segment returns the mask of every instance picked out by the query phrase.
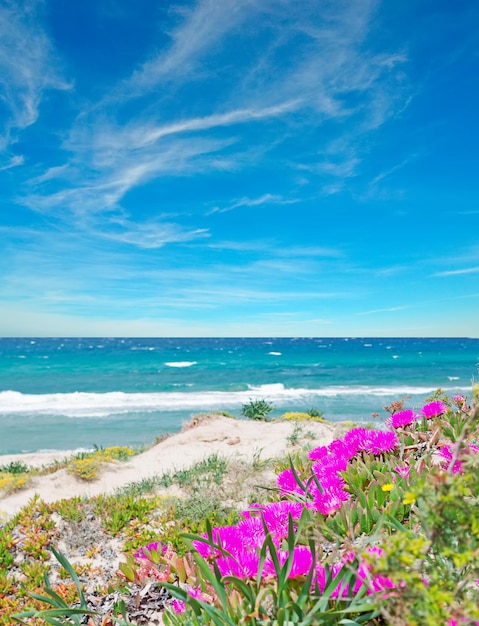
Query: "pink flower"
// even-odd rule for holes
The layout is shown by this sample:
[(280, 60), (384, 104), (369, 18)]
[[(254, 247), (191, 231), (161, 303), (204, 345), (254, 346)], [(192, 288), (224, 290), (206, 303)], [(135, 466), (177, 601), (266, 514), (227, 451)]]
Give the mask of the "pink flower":
[[(448, 445), (441, 447), (439, 454), (445, 461), (444, 467), (448, 468), (453, 458), (453, 449)], [(470, 445), (464, 447), (461, 451), (461, 455), (471, 453), (476, 454), (479, 452), (479, 448), (473, 444), (468, 444)], [(453, 466), (452, 470), (452, 474), (463, 473), (463, 465), (460, 460), (456, 460)]]
[(372, 430), (370, 430), (364, 440), (362, 445), (362, 449), (375, 455), (390, 451), (399, 445), (399, 440), (396, 434), (392, 432)]
[(414, 422), (417, 418), (417, 417), (413, 410), (409, 409), (405, 410), (392, 414), (387, 421), (387, 425), (393, 428), (400, 428), (408, 425)]
[(240, 540), (251, 549), (259, 549), (263, 543), (265, 538), (265, 533), (263, 524), (261, 518), (251, 518), (240, 521), (236, 526)]
[(320, 446), (310, 451), (308, 455), (311, 460), (320, 460), (328, 456), (328, 447), (324, 446)]
[(446, 412), (447, 411), (447, 407), (444, 402), (440, 401), (433, 401), (423, 406), (421, 413), (426, 419), (430, 419)]
[(150, 556), (145, 553), (145, 550), (150, 553), (153, 552), (160, 552), (164, 553), (168, 547), (162, 545), (161, 542), (157, 541), (149, 544), (143, 547), (138, 549), (134, 554), (134, 558), (139, 559), (143, 559), (150, 560)]
[[(311, 569), (312, 565), (312, 554), (309, 548), (302, 545), (294, 546), (291, 567), (288, 577), (289, 579), (307, 575)], [(272, 560), (269, 556), (265, 561), (264, 570), (264, 574), (269, 575), (276, 575), (275, 568)], [(278, 551), (278, 560), (280, 565), (283, 566), (286, 562), (289, 555), (289, 551)]]
[(355, 455), (362, 449), (361, 445), (365, 438), (369, 432), (369, 430), (363, 427), (359, 427), (353, 429), (344, 435), (343, 440), (350, 448), (350, 449), (355, 451)]
[(185, 605), (184, 601), (176, 599), (172, 599), (171, 605), (173, 609), (177, 614), (181, 614), (185, 612)]
[(244, 579), (253, 578), (257, 576), (259, 563), (259, 555), (247, 550), (242, 550), (234, 558), (228, 557), (220, 557), (215, 560), (221, 575), (224, 576), (232, 575)]
[(340, 508), (343, 502), (350, 498), (350, 494), (342, 489), (332, 489), (321, 493), (318, 489), (314, 497), (313, 508), (314, 509), (324, 515), (328, 515), (334, 512)]
[(298, 484), (294, 475), (292, 469), (287, 469), (280, 473), (277, 478), (277, 484), (281, 491), (283, 495), (294, 493), (296, 493), (304, 495), (304, 492)]
[(406, 465), (407, 466), (396, 466), (394, 469), (400, 476), (404, 478), (408, 478), (409, 476), (410, 471), (410, 467)]

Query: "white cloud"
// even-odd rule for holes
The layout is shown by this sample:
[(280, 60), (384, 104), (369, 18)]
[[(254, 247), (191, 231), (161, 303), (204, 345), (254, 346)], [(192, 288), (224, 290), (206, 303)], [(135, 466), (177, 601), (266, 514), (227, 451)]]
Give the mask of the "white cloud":
[(203, 66), (196, 77), (193, 73), (209, 52), (215, 51), (215, 47), (220, 45), (223, 39), (242, 26), (246, 20), (251, 20), (262, 3), (266, 8), (271, 1), (263, 0), (261, 4), (251, 0), (199, 0), (191, 10), (178, 11), (180, 18), (180, 25), (170, 34), (171, 44), (166, 51), (155, 55), (148, 60), (121, 85), (119, 91), (123, 97), (128, 98), (144, 94), (163, 82), (201, 79), (206, 71)]
[(406, 306), (395, 306), (397, 307), (392, 307), (380, 309), (377, 309), (361, 312), (356, 313), (356, 315), (362, 316), (363, 315), (369, 315), (380, 314), (384, 313), (395, 312), (407, 309), (408, 308), (410, 308)]
[(479, 273), (479, 266), (475, 267), (465, 268), (462, 269), (445, 271), (433, 274), (434, 277), (443, 277), (463, 275), (475, 273)]
[(176, 224), (148, 222), (140, 224), (121, 219), (122, 220), (115, 220), (115, 226), (120, 228), (111, 229), (106, 232), (97, 230), (96, 235), (107, 239), (129, 244), (136, 246), (143, 249), (150, 249), (159, 248), (170, 243), (175, 243), (186, 242), (209, 237), (209, 232), (205, 229), (187, 230), (182, 228)]
[[(394, 51), (378, 55), (368, 51), (367, 40), (377, 3), (373, 1), (308, 3), (299, 7), (290, 0), (199, 0), (192, 8), (177, 14), (176, 26), (168, 33), (172, 44), (153, 54), (136, 72), (109, 89), (109, 95), (81, 111), (62, 146), (69, 162), (49, 169), (30, 181), (30, 190), (21, 201), (35, 211), (46, 213), (71, 227), (90, 231), (96, 236), (98, 215), (103, 213), (103, 236), (137, 246), (156, 248), (178, 237), (195, 238), (206, 233), (202, 223), (186, 228), (170, 223), (152, 225), (132, 219), (122, 232), (117, 222), (126, 212), (126, 195), (132, 190), (168, 176), (198, 176), (216, 171), (262, 167), (270, 153), (276, 167), (293, 177), (303, 165), (303, 152), (288, 151), (287, 162), (276, 158), (282, 143), (310, 132), (319, 138), (315, 155), (307, 154), (310, 175), (324, 177), (323, 195), (342, 191), (345, 179), (355, 176), (361, 162), (357, 136), (374, 128), (396, 112), (399, 102), (404, 102), (404, 90), (395, 79), (396, 67), (406, 61), (403, 55)], [(48, 86), (66, 87), (55, 73), (51, 46), (42, 31), (37, 32), (37, 67), (31, 62), (31, 74), (38, 77), (29, 92), (39, 97)], [(272, 190), (259, 196), (245, 195), (212, 210), (217, 213), (244, 207), (294, 204), (299, 198)], [(188, 88), (194, 79), (205, 93), (214, 92), (214, 97), (191, 102), (184, 99), (181, 112), (172, 106), (177, 88)], [(225, 69), (222, 65), (222, 48), (240, 44), (258, 52), (243, 56)], [(321, 142), (318, 131), (324, 122), (332, 120), (339, 124), (336, 137)], [(216, 74), (223, 77), (227, 70), (231, 75), (216, 94)], [(136, 96), (134, 117), (124, 109)], [(34, 25), (24, 18), (29, 30), (35, 34)], [(341, 124), (350, 120), (347, 133)], [(169, 207), (157, 207), (164, 213)]]
[(253, 207), (268, 204), (282, 205), (295, 204), (300, 201), (297, 199), (287, 198), (274, 194), (266, 193), (256, 198), (244, 197), (233, 201), (228, 205), (224, 207), (215, 207), (207, 214), (222, 213), (243, 207)]
[(0, 171), (8, 170), (9, 169), (20, 166), (24, 163), (24, 157), (21, 155), (16, 155), (11, 157), (7, 164), (0, 166)]
[(6, 110), (3, 132), (4, 136), (0, 140), (0, 149), (6, 147), (13, 139), (12, 132), (23, 129), (35, 123), (44, 92), (49, 89), (67, 89), (71, 87), (61, 76), (58, 63), (51, 43), (39, 24), (36, 8), (39, 3), (33, 1), (24, 3), (18, 2), (5, 2), (0, 7), (0, 97)]

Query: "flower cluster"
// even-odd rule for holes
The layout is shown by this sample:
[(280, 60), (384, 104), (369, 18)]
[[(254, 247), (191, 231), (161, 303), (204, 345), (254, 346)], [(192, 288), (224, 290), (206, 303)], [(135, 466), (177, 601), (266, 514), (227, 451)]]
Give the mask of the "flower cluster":
[[(402, 432), (403, 446), (396, 431), (415, 423), (445, 415), (449, 409), (445, 402), (435, 400), (423, 406), (419, 415), (409, 408), (391, 414), (387, 422), (388, 430), (379, 430), (356, 427), (328, 445), (314, 448), (309, 454), (310, 465), (309, 474), (306, 478), (292, 466), (279, 474), (277, 484), (284, 499), (266, 504), (254, 504), (242, 513), (242, 520), (235, 525), (216, 527), (191, 542), (194, 550), (223, 577), (234, 577), (244, 581), (261, 579), (266, 584), (278, 577), (278, 568), (288, 563), (287, 579), (304, 579), (311, 575), (311, 589), (323, 594), (328, 587), (331, 599), (352, 597), (365, 589), (367, 594), (383, 593), (380, 597), (388, 597), (387, 590), (395, 588), (397, 592), (406, 584), (375, 573), (372, 562), (383, 554), (380, 547), (371, 547), (359, 554), (349, 551), (331, 565), (325, 565), (316, 558), (310, 546), (302, 544), (297, 531), (302, 527), (304, 510), (324, 516), (325, 522), (335, 522), (334, 514), (357, 493), (352, 489), (354, 470), (348, 474), (348, 467), (359, 457), (363, 463), (383, 463), (389, 467), (389, 475), (374, 484), (383, 501), (394, 497), (396, 485), (403, 479), (408, 483), (418, 470), (413, 453), (403, 454), (405, 437), (411, 441), (413, 429)], [(435, 444), (435, 454), (439, 456), (445, 469), (455, 474), (463, 472), (463, 454), (479, 454), (479, 448), (471, 443), (461, 446), (461, 455), (456, 455), (454, 447), (441, 441)], [(167, 548), (156, 542), (135, 552), (135, 559), (142, 565), (158, 552), (164, 555)], [(211, 601), (204, 591), (189, 584), (188, 593), (191, 597), (207, 602)], [(404, 505), (414, 504), (416, 496), (409, 492), (395, 497)], [(464, 396), (456, 396), (453, 401), (460, 412), (467, 405)], [(178, 613), (184, 612), (185, 604), (176, 599), (171, 606)], [(350, 570), (353, 562), (356, 574), (352, 578), (344, 576), (345, 570)], [(446, 624), (453, 626), (460, 623), (452, 617)], [(291, 528), (295, 535), (294, 548), (290, 542)], [(386, 455), (398, 450), (400, 454), (390, 457)], [(369, 475), (377, 477), (381, 472), (371, 471)], [(424, 440), (418, 439), (420, 446)]]
[(347, 468), (349, 462), (362, 452), (377, 455), (392, 451), (399, 443), (398, 436), (394, 432), (373, 430), (362, 428), (355, 428), (347, 433), (342, 439), (336, 439), (327, 446), (321, 446), (314, 449), (309, 453), (309, 458), (315, 462), (312, 467), (313, 480), (309, 481), (307, 491), (299, 484), (292, 469), (285, 470), (278, 476), (277, 483), (284, 495), (295, 494), (302, 496), (306, 501), (308, 497), (313, 501), (306, 504), (310, 509), (328, 515), (339, 509), (342, 503), (350, 498), (350, 494), (345, 490), (346, 483), (341, 475)]

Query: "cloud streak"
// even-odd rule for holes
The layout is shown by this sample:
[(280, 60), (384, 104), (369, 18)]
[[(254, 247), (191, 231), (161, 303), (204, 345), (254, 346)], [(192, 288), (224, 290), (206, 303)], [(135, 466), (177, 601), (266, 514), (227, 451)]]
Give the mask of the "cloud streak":
[(38, 117), (40, 104), (45, 92), (50, 89), (63, 90), (70, 88), (70, 84), (62, 78), (53, 47), (46, 34), (37, 21), (37, 8), (41, 5), (36, 1), (22, 3), (7, 1), (0, 6), (0, 96), (5, 110), (0, 149), (6, 149), (15, 139), (14, 133), (35, 123)]
[(464, 275), (476, 273), (479, 273), (479, 266), (474, 267), (464, 268), (461, 269), (444, 271), (433, 274), (434, 277), (444, 277)]

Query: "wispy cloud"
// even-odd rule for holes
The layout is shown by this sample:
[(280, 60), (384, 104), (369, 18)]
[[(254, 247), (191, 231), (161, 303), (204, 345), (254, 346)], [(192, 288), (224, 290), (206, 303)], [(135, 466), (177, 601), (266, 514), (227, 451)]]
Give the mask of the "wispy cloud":
[(0, 7), (0, 96), (6, 111), (2, 131), (3, 135), (0, 139), (0, 149), (5, 149), (15, 138), (12, 133), (30, 126), (37, 120), (39, 108), (44, 92), (49, 89), (67, 89), (71, 86), (62, 77), (52, 44), (39, 24), (36, 8), (43, 3), (33, 0), (29, 2), (4, 2)]
[[(221, 42), (223, 38), (242, 25), (245, 20), (250, 17), (256, 3), (251, 0), (223, 0), (219, 3), (215, 0), (200, 0), (190, 9), (178, 9), (177, 13), (180, 24), (174, 31), (170, 33), (171, 43), (166, 51), (155, 55), (148, 60), (126, 80), (122, 84), (119, 89), (122, 96), (128, 98), (145, 94), (159, 84), (165, 82), (182, 80), (186, 77), (190, 77), (195, 69), (212, 49)], [(203, 67), (199, 77), (205, 74)]]
[(266, 193), (256, 198), (244, 197), (234, 201), (228, 205), (223, 207), (216, 207), (209, 211), (208, 214), (221, 213), (227, 212), (238, 208), (247, 207), (255, 207), (268, 204), (285, 205), (298, 203), (300, 200), (292, 198), (285, 198), (276, 194)]
[(361, 312), (357, 312), (356, 315), (360, 316), (367, 315), (372, 315), (386, 313), (395, 312), (407, 309), (408, 308), (410, 308), (406, 306), (398, 306), (394, 307), (391, 307), (387, 308), (377, 309)]
[(171, 243), (182, 243), (205, 238), (209, 236), (208, 230), (204, 229), (188, 230), (176, 224), (172, 224), (165, 222), (154, 222), (150, 221), (139, 224), (132, 223), (128, 220), (124, 219), (115, 219), (115, 228), (111, 228), (108, 232), (97, 231), (97, 235), (104, 238), (127, 244), (134, 245), (142, 249), (150, 249), (159, 248)]
[[(381, 125), (376, 110), (380, 101), (384, 119), (394, 114), (397, 99), (402, 100), (394, 79), (395, 68), (406, 60), (398, 53), (375, 55), (367, 50), (367, 39), (376, 4), (373, 0), (357, 3), (327, 3), (319, 9), (309, 5), (298, 8), (288, 0), (256, 2), (252, 0), (200, 0), (188, 10), (178, 10), (173, 28), (169, 33), (171, 43), (145, 61), (136, 72), (109, 89), (108, 95), (80, 113), (63, 146), (68, 163), (50, 169), (30, 180), (30, 189), (20, 201), (33, 210), (51, 215), (76, 227), (96, 229), (87, 217), (104, 213), (102, 229), (106, 236), (131, 245), (155, 247), (176, 238), (174, 233), (195, 237), (204, 232), (204, 225), (186, 229), (171, 223), (156, 226), (131, 220), (125, 232), (118, 233), (118, 221), (124, 213), (123, 200), (130, 191), (165, 176), (193, 176), (229, 169), (242, 169), (263, 163), (267, 153), (276, 153), (290, 137), (293, 111), (302, 125), (293, 132), (315, 132), (328, 120), (356, 119), (359, 132)], [(324, 179), (323, 192), (329, 194), (342, 190), (345, 179), (355, 176), (361, 161), (353, 136), (347, 139), (341, 130), (342, 143), (331, 140), (319, 147), (316, 159), (309, 153), (307, 165), (293, 153), (282, 166), (292, 177), (301, 168)], [(40, 76), (27, 92), (39, 98), (47, 86), (65, 86), (53, 70), (51, 45), (42, 33), (37, 34), (37, 67), (31, 66), (31, 75)], [(261, 15), (271, 26), (261, 30), (261, 55), (246, 59), (237, 67), (223, 68), (217, 46), (255, 45)], [(166, 95), (173, 89), (189, 88), (192, 80), (216, 95), (198, 107), (190, 106), (179, 116)], [(286, 205), (298, 202), (293, 193), (288, 195), (272, 190), (259, 196), (245, 196), (214, 208), (211, 213), (271, 204)], [(293, 45), (296, 54), (287, 56), (280, 76), (275, 70), (278, 54)], [(125, 123), (124, 109), (133, 97), (137, 99), (135, 116)], [(224, 77), (226, 71), (232, 75), (217, 92), (217, 75)], [(275, 124), (272, 134), (266, 133), (265, 123)], [(349, 99), (349, 93), (357, 94), (354, 106)], [(250, 130), (261, 123), (262, 133)], [(255, 153), (250, 159), (244, 150)], [(145, 99), (153, 92), (160, 95)]]
[(380, 173), (371, 181), (371, 185), (375, 185), (384, 179), (390, 176), (410, 163), (414, 157), (410, 157), (405, 159), (399, 163), (388, 169)]
[(21, 155), (14, 155), (16, 156), (12, 156), (6, 164), (2, 166), (0, 166), (0, 171), (4, 171), (22, 165), (24, 162), (24, 157)]
[[(357, 132), (348, 138), (341, 132), (342, 144), (331, 140), (318, 149), (317, 163), (308, 155), (308, 165), (296, 160), (292, 168), (306, 168), (329, 179), (343, 180), (356, 175), (361, 159), (355, 144), (357, 135), (378, 127), (404, 104), (404, 85), (399, 88), (395, 78), (397, 66), (405, 63), (405, 56), (395, 51), (376, 55), (367, 50), (367, 40), (376, 5), (373, 1), (357, 3), (324, 3), (320, 11), (312, 5), (297, 8), (289, 1), (255, 3), (251, 0), (200, 0), (190, 9), (177, 12), (177, 26), (170, 33), (171, 44), (145, 62), (139, 70), (110, 90), (107, 98), (78, 119), (65, 148), (74, 153), (77, 161), (93, 162), (96, 172), (95, 192), (120, 180), (116, 193), (106, 195), (105, 206), (112, 207), (130, 189), (143, 184), (150, 176), (170, 171), (156, 164), (165, 162), (164, 151), (174, 151), (177, 171), (190, 172), (191, 154), (196, 153), (199, 140), (206, 146), (206, 133), (223, 128), (231, 130), (267, 120), (278, 120), (284, 129), (274, 135), (278, 146), (289, 137), (288, 118), (293, 111), (300, 114), (305, 133), (310, 128), (315, 132), (327, 120), (356, 119)], [(193, 79), (214, 94), (200, 116), (172, 116), (169, 100), (163, 95), (156, 97), (157, 106), (141, 103), (132, 123), (115, 122), (123, 106), (133, 97), (144, 96), (160, 86), (169, 92), (173, 81), (177, 88), (188, 86)], [(261, 16), (269, 20), (270, 27), (261, 47), (262, 55), (230, 69), (229, 88), (216, 91), (216, 78), (227, 70), (221, 66), (221, 55), (213, 55), (219, 45), (234, 45), (235, 37), (246, 47), (258, 36), (254, 21)], [(208, 164), (214, 169), (223, 166), (230, 167), (243, 139), (243, 131), (239, 130), (239, 136), (223, 137), (227, 146), (238, 144), (229, 157), (211, 154), (217, 149), (210, 144)], [(292, 45), (296, 52), (284, 66), (280, 75), (275, 71), (277, 55)], [(270, 137), (257, 135), (254, 144), (259, 156), (271, 149)], [(202, 72), (192, 73), (201, 60)], [(356, 95), (354, 106), (348, 96), (351, 92)], [(220, 210), (237, 208), (234, 203)], [(248, 29), (242, 28), (248, 19)]]
[(444, 271), (442, 272), (437, 272), (431, 276), (438, 277), (443, 277), (463, 275), (475, 273), (479, 273), (479, 266), (474, 267), (464, 268), (461, 269)]

